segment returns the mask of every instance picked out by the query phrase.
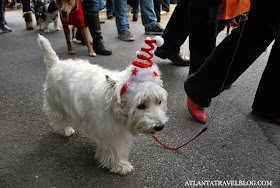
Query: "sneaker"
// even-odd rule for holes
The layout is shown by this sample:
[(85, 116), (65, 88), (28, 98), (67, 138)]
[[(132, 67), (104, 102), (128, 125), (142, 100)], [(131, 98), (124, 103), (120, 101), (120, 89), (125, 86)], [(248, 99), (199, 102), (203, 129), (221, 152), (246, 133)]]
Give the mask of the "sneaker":
[(170, 13), (168, 12), (163, 10), (159, 12), (161, 13), (159, 14), (164, 15)]
[(163, 34), (164, 31), (164, 27), (163, 29), (157, 22), (154, 27), (153, 27), (149, 30), (145, 30), (145, 34), (150, 35), (159, 35)]
[(109, 19), (112, 19), (114, 17), (113, 14), (112, 15), (111, 13), (107, 15), (108, 20)]
[(118, 36), (121, 40), (126, 41), (134, 41), (135, 39), (135, 38), (131, 33), (129, 30), (125, 30), (121, 31), (118, 31)]
[(4, 32), (2, 33), (7, 33), (12, 31), (13, 30), (6, 25), (2, 26), (0, 29)]

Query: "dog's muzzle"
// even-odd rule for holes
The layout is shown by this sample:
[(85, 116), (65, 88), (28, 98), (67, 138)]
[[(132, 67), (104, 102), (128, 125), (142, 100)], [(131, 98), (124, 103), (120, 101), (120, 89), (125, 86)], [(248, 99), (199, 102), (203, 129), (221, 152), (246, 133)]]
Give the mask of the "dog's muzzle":
[(60, 12), (62, 16), (62, 17), (67, 18), (67, 10), (64, 8), (62, 8)]
[(164, 125), (160, 125), (162, 126), (155, 126), (154, 129), (156, 131), (161, 131), (164, 127)]

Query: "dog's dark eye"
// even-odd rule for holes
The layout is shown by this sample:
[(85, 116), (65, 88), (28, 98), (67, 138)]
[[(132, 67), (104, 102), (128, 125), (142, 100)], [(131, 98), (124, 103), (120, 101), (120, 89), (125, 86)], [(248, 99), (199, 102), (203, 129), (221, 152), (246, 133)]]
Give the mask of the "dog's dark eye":
[(159, 105), (161, 105), (161, 101), (159, 101)]
[(146, 108), (145, 104), (140, 104), (142, 105), (138, 105), (137, 108), (143, 110), (141, 109), (146, 109)]

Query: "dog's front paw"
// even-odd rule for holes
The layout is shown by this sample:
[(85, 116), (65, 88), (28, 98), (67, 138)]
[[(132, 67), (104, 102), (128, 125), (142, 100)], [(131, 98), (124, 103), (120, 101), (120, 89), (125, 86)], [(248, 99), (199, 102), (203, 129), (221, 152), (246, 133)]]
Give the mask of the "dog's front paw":
[(131, 166), (130, 162), (126, 161), (120, 161), (119, 163), (118, 170), (116, 172), (117, 174), (122, 175), (126, 175), (130, 173), (134, 169), (132, 165)]
[(96, 53), (95, 52), (91, 52), (88, 54), (92, 57), (95, 57), (96, 55)]
[(71, 55), (75, 53), (74, 50), (70, 50), (69, 52), (68, 50), (68, 54), (72, 54)]
[(60, 31), (60, 28), (58, 27), (55, 28), (56, 31)]
[(68, 137), (74, 134), (75, 132), (75, 130), (74, 129), (70, 127), (66, 127), (64, 130), (64, 136)]
[(44, 29), (45, 34), (46, 33), (49, 33), (51, 31), (48, 29)]

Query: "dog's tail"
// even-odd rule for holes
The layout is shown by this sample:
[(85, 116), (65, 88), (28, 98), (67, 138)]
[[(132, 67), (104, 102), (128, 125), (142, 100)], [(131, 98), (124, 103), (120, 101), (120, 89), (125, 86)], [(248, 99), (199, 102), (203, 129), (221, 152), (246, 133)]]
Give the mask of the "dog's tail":
[(57, 63), (59, 60), (58, 56), (57, 56), (55, 51), (53, 50), (51, 45), (49, 41), (44, 37), (42, 35), (38, 34), (38, 41), (39, 45), (42, 50), (44, 54), (44, 60), (46, 64), (48, 69), (52, 67), (52, 65)]

